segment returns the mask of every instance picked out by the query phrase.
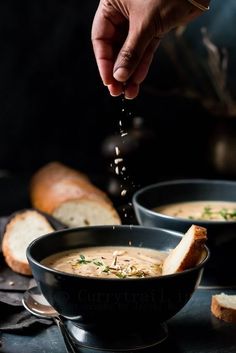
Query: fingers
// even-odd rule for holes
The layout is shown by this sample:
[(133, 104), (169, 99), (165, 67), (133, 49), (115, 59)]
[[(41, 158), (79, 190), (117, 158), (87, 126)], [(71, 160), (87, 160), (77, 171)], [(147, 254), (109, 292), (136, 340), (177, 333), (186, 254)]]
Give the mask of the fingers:
[(126, 99), (133, 99), (138, 96), (140, 87), (140, 85), (135, 83), (131, 81), (126, 84), (124, 94)]
[[(114, 55), (112, 46), (109, 41), (109, 37), (112, 31), (111, 24), (105, 19), (100, 19), (101, 14), (98, 10), (93, 21), (92, 30), (92, 40), (93, 48), (99, 72), (102, 80), (105, 85), (111, 84), (115, 81), (113, 77), (113, 57)], [(104, 38), (103, 32), (105, 33), (108, 32)]]
[(137, 96), (139, 89), (139, 85), (145, 78), (152, 60), (155, 49), (153, 38), (153, 33), (151, 36), (149, 25), (144, 26), (141, 21), (138, 23), (130, 18), (129, 23), (129, 30), (127, 27), (127, 19), (118, 11), (111, 7), (104, 8), (105, 1), (101, 1), (97, 11), (95, 15), (92, 27), (92, 40), (94, 52), (98, 67), (99, 72), (103, 82), (107, 86), (112, 96), (117, 96), (124, 92), (124, 88), (123, 83), (126, 83), (125, 95), (131, 99)]
[(113, 75), (116, 80), (120, 82), (127, 82), (128, 80), (135, 71), (142, 59), (147, 47), (148, 47), (150, 40), (146, 31), (137, 30), (137, 28), (133, 28), (131, 27), (128, 34), (127, 38), (119, 53), (115, 62), (113, 71)]
[(143, 82), (147, 75), (155, 53), (160, 43), (160, 38), (155, 36), (149, 44), (138, 66), (134, 72), (132, 76), (132, 81), (138, 84), (139, 84), (142, 82)]
[(114, 80), (114, 82), (112, 84), (108, 85), (108, 89), (111, 95), (115, 97), (119, 96), (120, 95), (124, 92), (124, 85), (120, 82)]
[[(124, 92), (127, 99), (133, 99), (138, 96), (139, 91), (139, 87), (146, 77), (153, 59), (154, 54), (160, 43), (160, 38), (156, 37), (151, 41), (143, 55), (143, 57), (141, 61), (136, 69), (133, 74), (124, 86), (121, 82), (116, 81), (108, 86), (109, 91), (112, 96), (118, 96)], [(125, 90), (124, 89), (125, 86)]]
[(162, 36), (178, 25), (188, 22), (198, 15), (191, 4), (177, 0), (166, 1), (148, 0), (136, 0), (132, 1), (128, 0), (101, 0), (93, 22), (92, 31), (92, 39), (94, 51), (99, 71), (103, 82), (108, 88), (112, 96), (120, 95), (123, 91), (123, 85), (125, 82), (125, 96), (131, 99), (136, 97), (138, 93), (140, 84), (146, 77), (152, 61), (154, 53), (159, 44), (159, 38), (153, 38), (157, 35)]
[[(102, 80), (105, 85), (115, 84), (116, 81), (113, 76), (113, 70), (115, 59), (120, 49), (121, 45), (124, 41), (125, 31), (125, 26), (124, 19), (121, 14), (111, 7), (107, 6), (107, 2), (101, 1), (95, 14), (92, 26), (91, 37), (95, 56), (99, 72)], [(120, 29), (120, 24), (122, 24), (122, 32)]]
[(128, 99), (132, 99), (136, 97), (138, 95), (139, 91), (139, 85), (143, 82), (147, 75), (154, 56), (154, 54), (160, 43), (160, 38), (156, 37), (151, 42), (147, 48), (140, 63), (128, 82), (127, 83), (125, 87), (125, 97)]

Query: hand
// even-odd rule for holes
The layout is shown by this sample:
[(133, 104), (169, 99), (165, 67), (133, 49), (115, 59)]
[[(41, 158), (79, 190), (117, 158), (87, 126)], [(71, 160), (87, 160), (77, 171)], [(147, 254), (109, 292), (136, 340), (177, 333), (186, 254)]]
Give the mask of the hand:
[[(202, 13), (199, 9), (192, 5), (186, 0), (101, 0), (94, 18), (92, 29), (92, 41), (95, 55), (102, 82), (107, 86), (112, 96), (117, 96), (124, 92), (127, 99), (134, 99), (138, 94), (140, 85), (147, 75), (150, 66), (155, 52), (163, 36), (172, 29), (176, 27), (187, 23)], [(205, 5), (208, 0), (198, 0)]]

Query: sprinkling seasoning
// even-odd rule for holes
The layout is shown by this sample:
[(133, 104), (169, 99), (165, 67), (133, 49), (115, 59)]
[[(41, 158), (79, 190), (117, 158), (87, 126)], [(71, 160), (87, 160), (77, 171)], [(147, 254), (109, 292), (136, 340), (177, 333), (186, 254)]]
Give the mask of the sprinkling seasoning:
[(114, 161), (114, 162), (116, 165), (122, 162), (123, 162), (123, 158), (116, 158)]
[[(121, 153), (120, 148), (117, 144), (114, 148), (115, 150), (115, 157), (113, 161), (110, 165), (113, 170), (114, 170), (115, 174), (119, 176), (120, 180), (120, 196), (124, 198), (127, 194), (130, 188), (134, 190), (137, 186), (132, 181), (130, 177), (127, 172), (127, 169), (125, 165), (125, 161)], [(127, 111), (126, 101), (125, 97), (125, 93), (123, 93), (122, 96), (121, 114), (123, 119), (119, 119), (119, 132), (121, 139), (121, 143), (125, 144), (127, 139), (122, 139), (128, 135), (127, 126), (127, 121), (130, 125), (130, 120), (133, 115), (132, 113)], [(132, 208), (132, 203), (129, 202), (123, 210), (123, 217), (128, 219), (128, 212), (127, 214), (128, 208)]]
[(125, 196), (127, 194), (127, 190), (125, 189), (124, 188), (121, 192), (121, 196)]
[(118, 146), (115, 146), (115, 152), (118, 157), (120, 154), (120, 150)]

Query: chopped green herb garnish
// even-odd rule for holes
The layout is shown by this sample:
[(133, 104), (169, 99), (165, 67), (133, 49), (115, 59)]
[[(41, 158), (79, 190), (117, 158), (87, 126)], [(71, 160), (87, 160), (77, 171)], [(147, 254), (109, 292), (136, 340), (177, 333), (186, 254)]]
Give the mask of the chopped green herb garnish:
[(102, 272), (104, 272), (108, 273), (110, 271), (110, 267), (108, 266), (106, 266), (103, 270)]
[(211, 215), (212, 213), (212, 208), (210, 207), (204, 207), (203, 214), (204, 216), (204, 214), (207, 215)]
[(236, 210), (233, 210), (230, 215), (231, 218), (236, 218)]
[(205, 207), (203, 212), (201, 216), (201, 219), (214, 219), (220, 216), (225, 220), (232, 220), (236, 219), (236, 210), (230, 211), (228, 209), (224, 208), (218, 211), (213, 211), (211, 207)]
[(83, 256), (81, 253), (80, 258), (77, 262), (77, 263), (82, 264), (87, 264), (92, 262), (90, 260), (86, 260), (84, 254)]
[(236, 210), (231, 211), (231, 212), (224, 208), (225, 209), (220, 210), (219, 213), (225, 220), (229, 220), (235, 218), (236, 218)]
[(229, 213), (228, 213), (227, 209), (223, 208), (223, 209), (219, 211), (219, 213), (222, 217), (222, 219), (223, 217), (226, 221), (228, 218)]
[(120, 272), (115, 273), (116, 276), (120, 278), (124, 278), (128, 277), (124, 274)]
[(92, 262), (97, 266), (103, 266), (103, 263), (99, 261), (96, 260)]

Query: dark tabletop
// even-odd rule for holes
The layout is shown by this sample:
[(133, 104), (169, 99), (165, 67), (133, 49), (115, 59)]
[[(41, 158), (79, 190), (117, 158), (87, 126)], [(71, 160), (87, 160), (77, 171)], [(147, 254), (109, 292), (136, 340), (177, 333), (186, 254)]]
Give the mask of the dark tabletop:
[[(165, 343), (150, 352), (191, 353), (236, 353), (236, 326), (219, 320), (212, 316), (210, 311), (211, 295), (220, 293), (222, 289), (205, 289), (199, 288), (185, 307), (173, 318), (168, 323), (169, 337)], [(57, 327), (54, 325), (40, 331), (25, 335), (2, 334), (2, 352), (7, 353), (17, 353), (21, 352), (28, 353), (40, 353), (44, 352), (51, 353), (66, 353), (65, 347)], [(229, 294), (236, 294), (236, 289), (224, 289)], [(77, 352), (89, 352), (84, 349)]]

